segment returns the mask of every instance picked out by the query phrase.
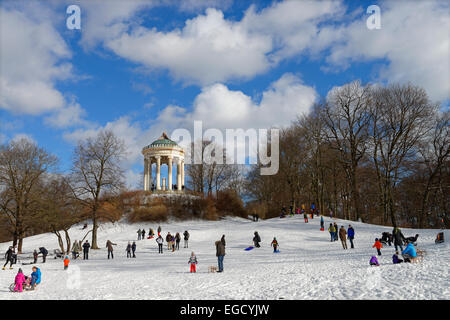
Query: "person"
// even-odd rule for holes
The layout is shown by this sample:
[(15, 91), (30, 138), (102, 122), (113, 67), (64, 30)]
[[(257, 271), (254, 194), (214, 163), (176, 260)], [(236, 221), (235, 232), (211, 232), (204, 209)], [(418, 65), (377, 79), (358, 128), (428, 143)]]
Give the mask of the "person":
[(142, 235), (141, 230), (140, 228), (137, 232), (138, 236), (138, 240), (141, 240), (141, 233)]
[(376, 248), (377, 250), (377, 254), (380, 255), (381, 255), (381, 248), (383, 248), (382, 244), (381, 243), (377, 237), (375, 240), (374, 246), (373, 244), (373, 248)]
[(394, 227), (393, 232), (392, 231), (393, 236), (395, 251), (398, 251), (398, 247), (400, 247), (401, 251), (403, 251), (403, 242), (405, 238), (401, 231), (398, 227)]
[(184, 248), (188, 248), (188, 242), (190, 234), (189, 233), (186, 229), (183, 234), (184, 236)]
[(255, 247), (259, 248), (260, 246), (261, 239), (257, 231), (255, 231), (254, 234), (253, 241), (255, 245)]
[(12, 266), (14, 259), (13, 260), (14, 247), (10, 246), (7, 251), (6, 250), (5, 257), (6, 261), (3, 267), (3, 270), (5, 270), (5, 268), (9, 261), (10, 265), (10, 269), (12, 269)]
[(74, 243), (72, 247), (72, 255), (73, 259), (77, 259), (79, 255), (79, 252), (81, 249), (79, 244), (78, 241), (74, 241)]
[(344, 227), (345, 226), (341, 226), (340, 230), (339, 231), (339, 237), (341, 241), (344, 251), (345, 250), (347, 249), (347, 244), (346, 239), (347, 233)]
[(396, 264), (404, 262), (401, 258), (400, 260), (398, 256), (399, 253), (400, 252), (396, 251), (392, 258), (393, 258), (393, 263)]
[(161, 233), (161, 226), (158, 226), (157, 232), (158, 230), (158, 237)]
[(175, 237), (173, 234), (171, 237), (171, 244), (172, 252), (176, 251), (175, 250)]
[(369, 262), (370, 265), (373, 266), (379, 266), (378, 260), (377, 260), (376, 256), (372, 256)]
[(88, 225), (86, 222), (83, 226), (82, 230), (86, 229), (88, 226)]
[(335, 236), (334, 233), (336, 232), (335, 228), (331, 222), (330, 225), (328, 229), (329, 232), (331, 237), (331, 241), (329, 242), (333, 242), (335, 240)]
[(175, 237), (176, 245), (176, 250), (179, 250), (179, 244), (181, 240), (181, 236), (180, 236), (179, 232), (177, 232)]
[(411, 259), (417, 257), (417, 253), (413, 243), (408, 241), (406, 247), (404, 251), (402, 251), (402, 255), (404, 259), (404, 262), (411, 262)]
[(226, 246), (225, 235), (223, 235), (220, 241), (221, 241), (224, 247)]
[(272, 242), (271, 243), (272, 248), (273, 246), (274, 251), (273, 251), (274, 253), (277, 252), (278, 247), (279, 245), (275, 236)]
[(88, 257), (90, 245), (88, 241), (87, 239), (83, 245), (83, 260), (88, 260)]
[(306, 213), (306, 211), (304, 211), (304, 215), (303, 213), (304, 217), (305, 224), (306, 223), (308, 223), (308, 217)]
[(38, 257), (38, 253), (36, 249), (35, 249), (33, 253), (33, 259), (34, 259), (33, 263), (36, 264), (37, 262)]
[(20, 291), (18, 292), (23, 292), (23, 285), (26, 280), (22, 270), (20, 267), (17, 274), (15, 277), (15, 286), (14, 290), (15, 292)]
[(324, 221), (323, 216), (321, 216), (320, 225), (321, 230), (324, 230)]
[(109, 240), (108, 239), (106, 243), (106, 247), (108, 250), (108, 259), (110, 259), (110, 255), (112, 259), (114, 259), (113, 252), (113, 245), (117, 245), (114, 243), (113, 243)]
[(43, 247), (39, 248), (39, 249), (42, 254), (43, 261), (41, 262), (44, 263), (46, 262), (46, 257), (48, 254), (48, 250), (44, 247)]
[(193, 273), (193, 272), (196, 273), (196, 266), (198, 262), (197, 263), (197, 259), (194, 253), (195, 252), (192, 252), (190, 258), (188, 262), (189, 265), (190, 263), (190, 272)]
[(33, 266), (32, 270), (34, 271), (31, 274), (31, 285), (33, 289), (39, 284), (40, 284), (41, 280), (41, 273), (40, 269), (35, 266)]
[(149, 230), (149, 237), (154, 237), (155, 233), (154, 235), (154, 231), (151, 227)]
[(256, 222), (260, 221), (259, 220), (259, 214), (257, 213), (255, 214), (256, 218)]
[(142, 238), (140, 239), (145, 240), (145, 236), (146, 232), (145, 229), (142, 229)]
[(350, 241), (351, 247), (352, 248), (354, 248), (354, 244), (353, 242), (355, 234), (354, 228), (350, 225), (349, 226), (347, 232), (348, 237)]
[(156, 240), (156, 241), (158, 245), (158, 253), (161, 253), (162, 255), (163, 251), (163, 243), (164, 241), (161, 235), (159, 234)]
[(69, 259), (67, 255), (64, 260), (64, 270), (67, 270), (69, 265), (70, 260)]
[(136, 244), (133, 240), (133, 244), (131, 245), (132, 255), (133, 258), (136, 258), (135, 254), (136, 248)]
[(329, 211), (329, 215), (331, 220), (333, 217), (333, 212), (330, 208)]
[(169, 232), (166, 237), (166, 241), (168, 245), (168, 250), (171, 250), (171, 240), (172, 236), (171, 236), (170, 232)]
[(216, 272), (223, 272), (223, 262), (225, 254), (225, 246), (223, 242), (221, 241), (217, 241), (215, 242), (216, 250), (216, 255), (218, 259), (218, 266), (219, 270)]
[(127, 256), (127, 258), (131, 258), (131, 245), (129, 241), (128, 244), (126, 248)]
[(337, 241), (338, 239), (338, 230), (339, 230), (338, 226), (336, 222), (334, 222), (334, 226), (335, 234), (334, 232), (335, 239), (333, 240)]

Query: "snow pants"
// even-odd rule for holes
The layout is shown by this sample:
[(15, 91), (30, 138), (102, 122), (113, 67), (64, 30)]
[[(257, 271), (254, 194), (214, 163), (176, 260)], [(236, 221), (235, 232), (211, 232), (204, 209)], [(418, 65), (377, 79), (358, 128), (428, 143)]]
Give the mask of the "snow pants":
[(23, 291), (23, 283), (16, 283), (14, 291), (24, 292)]
[(196, 270), (196, 265), (195, 264), (191, 264), (190, 270), (191, 274), (193, 271), (195, 274)]

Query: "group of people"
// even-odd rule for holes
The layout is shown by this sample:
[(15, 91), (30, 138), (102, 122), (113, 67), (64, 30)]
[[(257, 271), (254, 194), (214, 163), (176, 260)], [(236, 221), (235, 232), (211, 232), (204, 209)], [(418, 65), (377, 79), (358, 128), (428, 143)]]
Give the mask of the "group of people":
[[(354, 228), (350, 225), (348, 226), (347, 231), (344, 226), (341, 226), (340, 229), (335, 221), (334, 224), (330, 223), (328, 230), (330, 234), (331, 238), (331, 243), (340, 239), (344, 250), (348, 249), (347, 244), (347, 238), (348, 238), (350, 242), (351, 248), (354, 248), (354, 243), (353, 241), (355, 236), (355, 232)], [(321, 229), (323, 229), (322, 223), (321, 225)]]
[[(299, 215), (303, 214), (304, 215), (305, 223), (308, 223), (308, 213), (305, 208), (304, 204), (303, 203), (300, 209), (300, 207), (295, 209), (294, 206), (290, 205), (289, 210), (289, 214), (290, 216), (294, 216), (295, 214)], [(314, 202), (313, 202), (309, 210), (309, 214), (311, 219), (313, 219), (314, 215), (319, 216), (320, 212), (320, 210), (316, 207)], [(284, 218), (287, 214), (287, 211), (285, 206), (283, 206), (281, 210), (281, 213), (280, 218)]]
[(35, 266), (32, 267), (32, 272), (30, 276), (25, 276), (21, 268), (19, 268), (18, 272), (15, 277), (15, 286), (14, 291), (17, 292), (23, 292), (24, 287), (25, 288), (30, 290), (34, 290), (41, 281), (41, 272), (39, 268)]

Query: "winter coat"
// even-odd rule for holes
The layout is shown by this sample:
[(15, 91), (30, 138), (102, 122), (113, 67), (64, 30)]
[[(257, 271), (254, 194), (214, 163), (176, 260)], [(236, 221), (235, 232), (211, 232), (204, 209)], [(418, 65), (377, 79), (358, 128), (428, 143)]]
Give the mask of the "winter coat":
[(370, 262), (369, 261), (370, 265), (372, 263), (376, 263), (374, 264), (379, 265), (377, 258), (374, 256), (372, 256)]
[(136, 250), (136, 245), (134, 242), (131, 246), (132, 251), (135, 252)]
[(45, 256), (48, 255), (48, 251), (45, 247), (41, 247), (40, 249), (39, 247), (40, 252)]
[(353, 228), (351, 227), (349, 227), (347, 231), (348, 237), (348, 238), (353, 239), (355, 234), (355, 232)]
[(196, 256), (191, 256), (188, 262), (190, 264), (197, 264), (197, 260)]
[(108, 251), (113, 251), (113, 245), (117, 245), (114, 243), (112, 243), (109, 239), (106, 243), (106, 248), (108, 248)]
[(394, 245), (402, 245), (403, 243), (404, 237), (400, 229), (398, 228), (394, 228), (393, 231)]
[(374, 243), (373, 248), (377, 248), (378, 250), (382, 248), (383, 248), (383, 247), (380, 241), (378, 240)]
[(126, 252), (131, 252), (131, 246), (132, 248), (131, 244), (128, 244), (126, 248)]
[(221, 242), (223, 241), (217, 241), (215, 242), (216, 248), (216, 256), (225, 256), (225, 245)]
[(397, 254), (394, 254), (392, 258), (393, 258), (393, 263), (395, 264), (399, 263), (399, 259)]
[(64, 258), (64, 265), (66, 268), (69, 264), (70, 260), (66, 258), (65, 260)]
[(6, 251), (5, 255), (5, 259), (7, 260), (11, 260), (13, 254), (13, 250), (10, 248)]
[(278, 246), (278, 244), (277, 240), (273, 240), (271, 244), (271, 246), (276, 247), (274, 246)]
[(172, 240), (172, 236), (168, 234), (166, 237), (166, 242), (170, 242)]
[(221, 241), (221, 242), (225, 248), (226, 245), (225, 238), (225, 236), (222, 236)]
[(259, 242), (257, 243), (261, 242), (261, 239), (258, 233), (256, 232), (254, 235), (253, 241), (255, 242)]
[(162, 237), (158, 237), (156, 240), (156, 241), (158, 244), (162, 244), (164, 241)]
[(336, 232), (336, 230), (334, 226), (332, 224), (328, 229), (329, 232), (332, 233)]
[(413, 258), (417, 256), (416, 250), (413, 244), (411, 243), (409, 243), (406, 247), (404, 251), (403, 250), (402, 254), (408, 254), (409, 256)]
[(37, 268), (36, 272), (32, 272), (31, 275), (31, 277), (36, 279), (35, 282), (35, 284), (39, 284), (41, 281), (41, 272), (39, 268)]
[(186, 230), (183, 234), (184, 236), (184, 240), (188, 241), (186, 240), (188, 240), (190, 235), (189, 234)]
[(180, 234), (178, 232), (175, 237), (176, 242), (180, 242), (181, 238)]
[(342, 226), (339, 231), (339, 236), (342, 241), (345, 241), (346, 239), (347, 232), (346, 231)]
[(16, 277), (15, 278), (15, 282), (16, 286), (18, 284), (22, 284), (26, 281), (25, 277), (23, 273), (17, 273)]
[(90, 244), (88, 243), (84, 243), (83, 246), (83, 250), (84, 252), (88, 252), (90, 247)]

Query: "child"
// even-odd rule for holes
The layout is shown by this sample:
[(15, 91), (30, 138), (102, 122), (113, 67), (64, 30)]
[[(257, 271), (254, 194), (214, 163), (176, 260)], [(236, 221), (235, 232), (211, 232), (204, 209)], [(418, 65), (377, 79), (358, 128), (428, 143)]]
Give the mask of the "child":
[(70, 260), (69, 259), (67, 255), (64, 260), (64, 270), (67, 270), (69, 265)]
[(370, 262), (369, 262), (371, 266), (379, 266), (379, 264), (377, 258), (374, 256), (372, 256)]
[(190, 260), (189, 258), (188, 264), (192, 265), (191, 266), (190, 271), (192, 274), (192, 272), (196, 273), (196, 269), (197, 259), (193, 251), (191, 254)]
[(399, 255), (398, 251), (396, 251), (392, 258), (393, 258), (393, 263), (395, 264), (402, 263), (403, 261), (403, 260), (398, 258), (398, 253)]
[(21, 268), (19, 268), (18, 272), (15, 278), (15, 287), (14, 291), (16, 292), (17, 291), (22, 292), (23, 290), (23, 285), (25, 281), (26, 280)]
[(38, 253), (35, 249), (33, 253), (34, 262), (32, 263), (37, 263), (38, 255)]
[(41, 281), (41, 274), (40, 269), (35, 266), (32, 268), (33, 272), (31, 274), (31, 285), (33, 288), (34, 289)]
[(271, 244), (273, 246), (274, 250), (273, 252), (276, 253), (277, 251), (278, 246), (279, 246), (277, 241), (275, 237), (274, 238)]
[(373, 248), (376, 248), (377, 250), (378, 255), (381, 255), (381, 250), (379, 249), (383, 248), (382, 244), (381, 243), (377, 237), (375, 240), (375, 242), (373, 246)]

